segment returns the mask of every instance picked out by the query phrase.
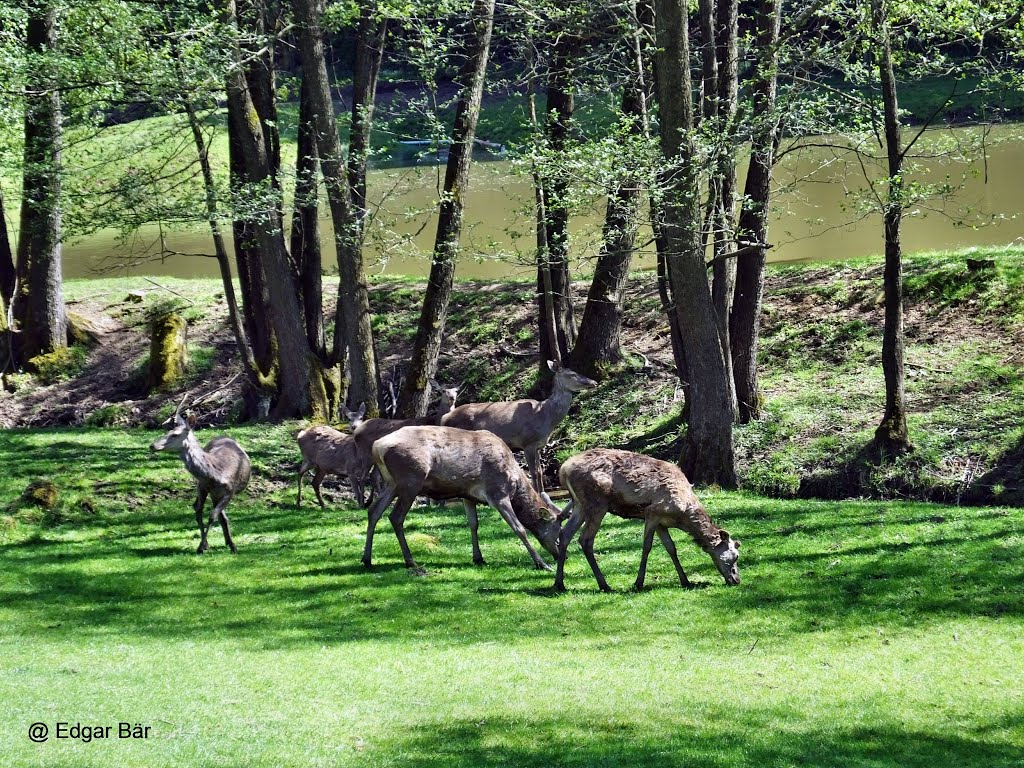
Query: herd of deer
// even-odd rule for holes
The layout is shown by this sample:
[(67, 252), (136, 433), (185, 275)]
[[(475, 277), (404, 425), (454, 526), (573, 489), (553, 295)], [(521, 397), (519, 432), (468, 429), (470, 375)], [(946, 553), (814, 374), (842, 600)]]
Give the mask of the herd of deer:
[[(364, 418), (365, 408), (347, 412), (350, 434), (322, 425), (301, 431), (297, 437), (302, 457), (298, 478), (298, 505), (301, 501), (303, 476), (315, 470), (312, 485), (318, 501), (324, 507), (320, 486), (327, 473), (347, 477), (359, 506), (369, 506), (363, 565), (370, 568), (374, 530), (386, 510), (394, 502), (390, 518), (407, 567), (422, 572), (412, 557), (404, 532), (404, 519), (419, 495), (436, 500), (462, 499), (471, 534), (474, 564), (484, 564), (478, 541), (477, 502), (492, 506), (517, 535), (538, 568), (551, 570), (526, 537), (528, 530), (557, 561), (555, 590), (563, 590), (564, 565), (569, 544), (580, 528), (580, 544), (601, 590), (610, 591), (593, 551), (596, 534), (606, 513), (644, 521), (643, 551), (635, 588), (643, 588), (648, 556), (656, 533), (672, 560), (682, 587), (691, 586), (678, 558), (669, 528), (685, 530), (712, 559), (728, 585), (739, 584), (738, 541), (712, 522), (680, 469), (672, 464), (628, 451), (596, 448), (568, 459), (560, 468), (559, 479), (571, 498), (564, 510), (559, 510), (544, 491), (539, 452), (569, 409), (573, 393), (596, 386), (592, 380), (550, 361), (554, 379), (553, 392), (547, 399), (455, 405), (457, 389), (445, 389), (431, 379), (431, 386), (441, 391), (441, 406), (437, 416), (414, 419)], [(208, 528), (219, 522), (229, 549), (236, 552), (225, 507), (248, 483), (252, 471), (248, 455), (234, 440), (219, 436), (202, 448), (194, 433), (195, 419), (181, 417), (181, 403), (174, 414), (172, 429), (151, 445), (151, 451), (176, 451), (199, 484), (194, 508), (201, 536), (198, 553), (206, 551)], [(366, 483), (375, 469), (375, 500), (365, 498)], [(523, 450), (529, 470), (529, 478), (514, 458), (513, 450)], [(208, 495), (215, 504), (204, 526), (204, 507)]]

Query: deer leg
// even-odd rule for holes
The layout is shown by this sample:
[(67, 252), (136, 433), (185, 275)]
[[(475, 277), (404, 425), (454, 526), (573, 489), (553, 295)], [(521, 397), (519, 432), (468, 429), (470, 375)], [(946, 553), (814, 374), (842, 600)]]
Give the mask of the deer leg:
[(576, 532), (582, 524), (584, 519), (582, 507), (578, 507), (563, 528), (558, 539), (558, 553), (555, 582), (553, 588), (557, 591), (564, 591), (564, 565), (568, 548)]
[(685, 588), (692, 588), (692, 584), (688, 579), (682, 566), (678, 558), (676, 548), (667, 529), (663, 526), (659, 526), (657, 529), (658, 536), (673, 562), (682, 587)]
[(193, 506), (201, 537), (200, 543), (197, 549), (197, 554), (201, 554), (208, 549), (207, 534), (207, 527), (204, 523), (204, 509), (207, 497), (207, 492), (201, 488), (198, 491), (196, 500)]
[(580, 544), (601, 590), (609, 593), (611, 590), (597, 563), (593, 548), (597, 532), (607, 511), (602, 509), (587, 519), (580, 535)]
[(226, 507), (234, 495), (229, 494), (220, 500), (216, 505), (211, 513), (210, 526), (215, 522), (219, 521), (225, 539), (225, 543), (233, 554), (237, 554), (237, 548), (234, 543), (231, 533), (229, 520), (226, 511)]
[(652, 548), (655, 531), (657, 525), (651, 518), (645, 519), (643, 546), (641, 559), (638, 574), (634, 586), (634, 591), (642, 591), (644, 584), (648, 557)]
[(372, 567), (372, 562), (371, 557), (372, 545), (375, 529), (386, 508), (391, 502), (395, 494), (396, 489), (392, 487), (387, 487), (368, 512), (368, 523), (367, 534), (362, 561), (366, 568)]
[(544, 490), (543, 485), (543, 479), (540, 464), (539, 447), (534, 445), (524, 448), (524, 453), (530, 474), (531, 479), (537, 492), (541, 494)]
[(297, 482), (297, 506), (301, 507), (302, 495), (302, 489), (303, 479), (305, 475), (314, 465), (306, 459), (304, 458), (298, 473)]
[(527, 532), (515, 514), (510, 501), (506, 496), (498, 501), (494, 505), (498, 512), (519, 538), (523, 544), (537, 568), (550, 571), (552, 569), (539, 555), (529, 541), (527, 537)]
[(463, 500), (466, 514), (467, 522), (471, 534), (473, 553), (473, 561), (475, 565), (484, 565), (485, 562), (479, 547), (478, 534), (478, 517), (475, 501), (467, 498)]
[(349, 480), (351, 487), (353, 496), (356, 500), (359, 507), (362, 508), (366, 506), (364, 487), (359, 485), (354, 475), (350, 475)]
[(389, 516), (389, 520), (392, 526), (401, 549), (406, 566), (420, 575), (424, 575), (425, 571), (417, 565), (412, 556), (404, 532), (404, 521), (416, 498), (415, 494), (407, 495), (400, 495), (396, 504)]
[(326, 469), (319, 467), (317, 467), (311, 484), (321, 508), (326, 508), (326, 506), (321, 493), (321, 484), (328, 473)]

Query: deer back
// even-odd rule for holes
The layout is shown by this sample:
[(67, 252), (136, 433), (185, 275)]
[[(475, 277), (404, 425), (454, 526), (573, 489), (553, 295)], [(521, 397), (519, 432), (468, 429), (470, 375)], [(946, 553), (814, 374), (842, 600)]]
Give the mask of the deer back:
[(201, 485), (205, 482), (212, 488), (220, 486), (234, 494), (239, 492), (247, 486), (251, 477), (251, 463), (247, 454), (235, 440), (222, 436), (209, 441), (204, 450), (208, 471), (204, 476), (196, 475)]
[(348, 475), (354, 470), (356, 455), (356, 446), (354, 437), (327, 426), (320, 425), (310, 428), (299, 433), (297, 440), (304, 459), (324, 469)]
[(543, 402), (531, 399), (524, 400), (466, 404), (457, 407), (441, 418), (441, 425), (466, 430), (485, 430), (493, 433), (514, 450), (546, 440), (556, 423), (543, 412)]

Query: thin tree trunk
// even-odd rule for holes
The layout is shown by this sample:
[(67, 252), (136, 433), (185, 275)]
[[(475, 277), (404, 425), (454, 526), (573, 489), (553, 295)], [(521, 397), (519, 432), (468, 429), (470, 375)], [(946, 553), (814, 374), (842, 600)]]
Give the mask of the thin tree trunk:
[(24, 169), (20, 231), (16, 262), (17, 285), (13, 300), (12, 314), (17, 330), (17, 347), (22, 361), (67, 345), (67, 318), (62, 292), (61, 257), (61, 193), (62, 115), (56, 63), (53, 59), (58, 45), (58, 15), (55, 5), (41, 2), (29, 6), (26, 36), (28, 55), (33, 58), (26, 90), (24, 128)]
[[(554, 375), (547, 364), (549, 360), (562, 363), (557, 340), (554, 300), (547, 239), (547, 210), (544, 183), (535, 161), (532, 171), (535, 195), (537, 290), (539, 371), (539, 381), (545, 383)], [(540, 127), (536, 107), (536, 93), (535, 80), (531, 78), (528, 86), (527, 97), (528, 114), (535, 138), (540, 136)]]
[(718, 26), (716, 38), (717, 74), (716, 115), (722, 142), (715, 174), (717, 191), (714, 211), (713, 242), (713, 272), (712, 295), (721, 338), (729, 388), (729, 396), (734, 418), (739, 416), (732, 366), (729, 324), (734, 297), (737, 267), (735, 259), (727, 256), (734, 247), (736, 220), (736, 204), (737, 170), (732, 137), (734, 132), (738, 101), (738, 0), (718, 0), (716, 19)]
[(471, 19), (472, 31), (466, 62), (459, 79), (461, 88), (447, 165), (432, 264), (410, 362), (400, 398), (400, 417), (425, 416), (428, 403), (428, 378), (435, 376), (452, 287), (458, 252), (475, 133), (480, 110), (494, 19), (495, 0), (474, 0)]
[(775, 161), (774, 153), (779, 134), (779, 120), (776, 113), (778, 51), (782, 0), (760, 0), (756, 11), (754, 35), (758, 57), (753, 70), (751, 90), (753, 104), (751, 150), (744, 192), (744, 201), (738, 225), (738, 240), (741, 248), (749, 243), (755, 247), (736, 257), (737, 271), (733, 305), (730, 317), (730, 335), (733, 372), (741, 424), (760, 417), (761, 401), (758, 380), (757, 354), (763, 297), (772, 167)]
[(884, 279), (885, 319), (883, 332), (882, 361), (885, 382), (886, 400), (883, 418), (875, 433), (875, 445), (888, 457), (912, 449), (907, 425), (904, 385), (903, 279), (900, 235), (903, 210), (903, 153), (901, 148), (899, 114), (889, 29), (886, 0), (872, 0), (873, 26), (881, 48), (878, 62), (884, 110), (884, 124), (889, 176), (887, 203), (884, 217), (885, 235), (885, 258)]
[[(271, 318), (278, 345), (277, 351), (280, 364), (280, 396), (273, 413), (278, 417), (303, 416), (324, 419), (329, 416), (325, 385), (319, 360), (310, 349), (306, 339), (297, 289), (284, 245), (278, 200), (275, 195), (261, 195), (254, 201), (256, 208), (252, 224), (257, 251), (267, 279)], [(245, 76), (240, 66), (229, 69), (227, 90), (229, 107), (238, 117), (240, 149), (246, 177), (252, 185), (272, 185), (270, 157), (265, 143), (259, 115), (253, 102)], [(236, 24), (233, 0), (226, 0), (228, 21)], [(242, 57), (236, 39), (233, 46), (235, 63), (240, 64)]]
[(318, 214), (318, 161), (311, 95), (308, 80), (303, 76), (300, 92), (300, 105), (297, 137), (296, 181), (290, 247), (292, 258), (296, 264), (303, 305), (307, 340), (310, 346), (323, 360), (327, 356), (322, 303), (322, 263)]
[(725, 362), (702, 251), (700, 204), (692, 135), (694, 123), (689, 59), (688, 12), (685, 0), (656, 0), (656, 64), (662, 150), (670, 166), (665, 175), (666, 182), (663, 226), (672, 291), (676, 304), (690, 378), (688, 425), (680, 462), (682, 469), (692, 481), (734, 487), (736, 482), (734, 454), (732, 443), (732, 416)]
[[(566, 174), (556, 172), (555, 178), (546, 180), (545, 186), (546, 240), (559, 359), (567, 359), (575, 337), (575, 323), (569, 267), (569, 209), (570, 184)], [(564, 34), (555, 45), (549, 70), (546, 104), (546, 127), (549, 150), (556, 155), (564, 153), (569, 139), (570, 125), (574, 110), (574, 100), (571, 81), (572, 72), (570, 62), (575, 41)], [(540, 360), (541, 369), (547, 369), (546, 360)]]
[[(316, 120), (317, 143), (321, 169), (327, 190), (335, 236), (340, 279), (335, 333), (341, 333), (349, 354), (350, 384), (348, 390), (349, 403), (365, 403), (368, 415), (379, 415), (379, 385), (371, 322), (368, 285), (363, 262), (361, 218), (354, 204), (338, 133), (327, 70), (320, 19), (321, 12), (316, 0), (292, 0), (298, 26), (304, 76), (309, 79)], [(341, 348), (336, 339), (335, 350)]]
[[(602, 249), (598, 257), (578, 333), (569, 361), (570, 366), (577, 371), (593, 377), (603, 377), (609, 367), (619, 363), (622, 357), (620, 341), (623, 297), (635, 244), (643, 195), (641, 173), (637, 170), (633, 172), (626, 171), (608, 197)], [(623, 90), (622, 114), (630, 121), (629, 132), (639, 143), (647, 134), (644, 64), (640, 42), (640, 31), (636, 28), (633, 35), (634, 81)], [(631, 158), (624, 156), (619, 164), (625, 168), (631, 167)]]
[(373, 116), (377, 87), (387, 31), (387, 20), (377, 18), (376, 2), (368, 0), (362, 8), (357, 33), (353, 80), (353, 90), (348, 160), (348, 177), (353, 204), (363, 228), (367, 214), (367, 172)]
[(16, 281), (16, 272), (13, 253), (8, 232), (6, 214), (2, 189), (0, 189), (0, 297), (5, 305), (9, 305), (14, 293)]

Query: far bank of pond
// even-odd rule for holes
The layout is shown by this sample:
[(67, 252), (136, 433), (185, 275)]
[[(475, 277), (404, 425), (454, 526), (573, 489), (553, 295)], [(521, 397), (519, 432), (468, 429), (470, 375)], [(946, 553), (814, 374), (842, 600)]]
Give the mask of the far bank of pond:
[[(881, 218), (863, 211), (857, 200), (868, 190), (858, 163), (846, 153), (821, 145), (787, 153), (777, 168), (769, 260), (790, 262), (844, 259), (881, 252), (883, 246)], [(962, 185), (949, 200), (936, 199), (911, 207), (906, 217), (903, 238), (906, 252), (1024, 242), (1024, 220), (1020, 181), (1024, 176), (1024, 142), (1018, 136), (1021, 126), (1000, 126), (990, 131), (986, 151), (972, 162), (950, 159), (929, 159), (928, 172), (911, 177), (920, 183)], [(462, 240), (464, 255), (457, 269), (458, 277), (487, 280), (529, 275), (533, 256), (533, 191), (529, 177), (519, 173), (510, 159), (474, 164)], [(443, 165), (371, 171), (370, 196), (378, 207), (366, 249), (368, 265), (377, 273), (423, 277), (429, 270), (436, 220), (434, 211), (443, 180)], [(212, 277), (218, 274), (214, 260), (203, 255), (213, 253), (208, 231), (202, 228), (187, 231), (160, 229), (152, 225), (122, 243), (113, 232), (104, 231), (64, 247), (64, 278), (90, 277), (114, 268), (109, 274), (166, 275), (181, 277)], [(579, 273), (585, 273), (597, 251), (604, 205), (601, 200), (572, 218), (574, 254), (580, 259)], [(330, 270), (334, 256), (330, 221), (320, 221), (325, 265)], [(653, 266), (654, 255), (648, 232), (642, 234), (636, 267)], [(934, 139), (952, 143), (955, 137), (976, 136), (976, 132), (940, 130), (930, 132)], [(175, 253), (160, 259), (161, 249)]]

